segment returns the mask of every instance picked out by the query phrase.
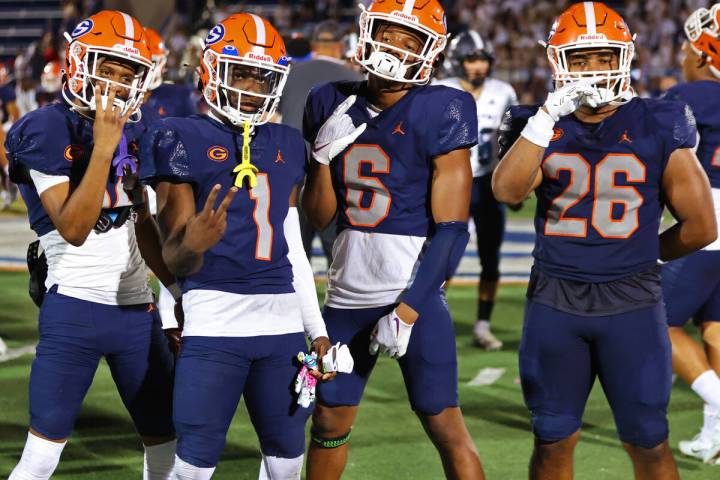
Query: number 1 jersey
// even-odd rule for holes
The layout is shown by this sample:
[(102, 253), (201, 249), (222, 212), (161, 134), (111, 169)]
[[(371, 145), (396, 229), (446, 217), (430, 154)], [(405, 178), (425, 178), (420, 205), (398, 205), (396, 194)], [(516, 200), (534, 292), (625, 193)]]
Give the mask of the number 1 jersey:
[[(657, 262), (659, 251), (658, 234), (663, 207), (662, 194), (662, 177), (670, 156), (676, 149), (694, 147), (697, 135), (695, 121), (690, 109), (683, 102), (634, 98), (603, 121), (595, 124), (583, 123), (573, 115), (561, 118), (555, 125), (553, 137), (543, 156), (542, 165), (543, 181), (535, 192), (537, 199), (535, 221), (536, 241), (533, 253), (536, 268), (551, 277), (595, 283), (614, 281), (652, 268)], [(512, 146), (530, 117), (536, 113), (538, 107), (518, 106), (510, 109), (501, 128), (500, 145), (501, 157)]]
[(367, 101), (367, 82), (339, 82), (323, 85), (312, 90), (307, 102), (304, 121), (304, 136), (312, 145), (319, 130), (338, 105), (351, 95), (357, 95), (357, 101), (347, 112), (356, 126), (366, 122), (367, 128), (355, 141), (332, 161), (331, 168), (338, 204), (338, 236), (333, 249), (333, 262), (328, 275), (327, 305), (339, 308), (367, 308), (395, 303), (402, 292), (412, 280), (413, 271), (427, 237), (433, 234), (433, 223), (430, 200), (433, 158), (458, 149), (469, 148), (477, 143), (477, 117), (475, 103), (471, 94), (444, 86), (419, 86), (413, 88), (393, 106), (378, 113), (373, 111)]

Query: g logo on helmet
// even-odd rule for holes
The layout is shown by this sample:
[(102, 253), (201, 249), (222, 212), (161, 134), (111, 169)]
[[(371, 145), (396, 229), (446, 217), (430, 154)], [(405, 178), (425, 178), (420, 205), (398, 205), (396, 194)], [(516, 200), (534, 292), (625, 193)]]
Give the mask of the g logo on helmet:
[(217, 162), (222, 162), (228, 159), (229, 155), (228, 151), (225, 147), (219, 146), (213, 146), (208, 149), (207, 155), (210, 160)]
[(92, 30), (93, 26), (93, 21), (90, 19), (85, 19), (77, 25), (70, 35), (74, 39), (87, 33)]
[(207, 47), (208, 46), (212, 45), (218, 42), (223, 39), (225, 32), (225, 28), (221, 23), (215, 26), (208, 32), (205, 43)]

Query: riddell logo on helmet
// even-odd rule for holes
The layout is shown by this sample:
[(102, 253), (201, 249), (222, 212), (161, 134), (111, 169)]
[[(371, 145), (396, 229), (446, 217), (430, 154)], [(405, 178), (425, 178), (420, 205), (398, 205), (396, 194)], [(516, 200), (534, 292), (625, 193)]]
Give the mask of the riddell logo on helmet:
[(113, 46), (113, 50), (117, 50), (136, 55), (139, 55), (140, 53), (139, 49), (121, 44), (117, 44)]
[(583, 34), (578, 37), (578, 40), (583, 41), (608, 40), (607, 39), (607, 37), (603, 34)]
[(400, 11), (393, 11), (390, 15), (397, 17), (416, 23), (418, 23), (418, 19), (416, 16), (412, 15), (407, 15)]
[(249, 52), (244, 56), (247, 58), (253, 60), (267, 62), (273, 62), (273, 60), (271, 56), (267, 55), (263, 55), (257, 54), (253, 52)]

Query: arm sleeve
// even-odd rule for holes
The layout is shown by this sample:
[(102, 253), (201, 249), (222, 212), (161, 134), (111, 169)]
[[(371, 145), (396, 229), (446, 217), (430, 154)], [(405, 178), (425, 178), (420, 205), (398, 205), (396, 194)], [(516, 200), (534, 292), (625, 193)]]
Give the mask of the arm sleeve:
[(453, 276), (462, 258), (469, 239), (468, 226), (466, 222), (442, 222), (437, 224), (435, 232), (431, 239), (419, 264), (412, 284), (401, 300), (417, 312), (422, 312), (424, 302), (440, 289), (445, 281)]
[(312, 341), (319, 337), (328, 336), (325, 324), (319, 307), (312, 269), (303, 246), (299, 223), (299, 216), (297, 208), (290, 207), (284, 223), (284, 230), (286, 241), (288, 245), (288, 258), (292, 264), (293, 276), (293, 286), (300, 302), (303, 322), (305, 333)]
[(472, 147), (478, 143), (478, 132), (477, 109), (475, 101), (469, 93), (452, 89), (455, 94), (444, 107), (438, 126), (438, 135), (434, 140), (430, 138), (429, 152), (431, 157), (442, 155), (458, 149)]

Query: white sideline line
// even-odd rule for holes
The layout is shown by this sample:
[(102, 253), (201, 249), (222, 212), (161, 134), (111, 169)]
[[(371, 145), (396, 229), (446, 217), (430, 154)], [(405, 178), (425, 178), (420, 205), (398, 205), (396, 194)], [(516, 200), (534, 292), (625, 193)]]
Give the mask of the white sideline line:
[(29, 345), (21, 347), (15, 349), (11, 348), (7, 349), (7, 351), (0, 356), (0, 363), (7, 362), (18, 358), (22, 356), (30, 354), (34, 355), (36, 351), (36, 345)]
[(505, 368), (482, 368), (478, 373), (472, 380), (467, 383), (468, 386), (488, 386), (493, 384), (501, 378), (504, 374), (506, 370)]

